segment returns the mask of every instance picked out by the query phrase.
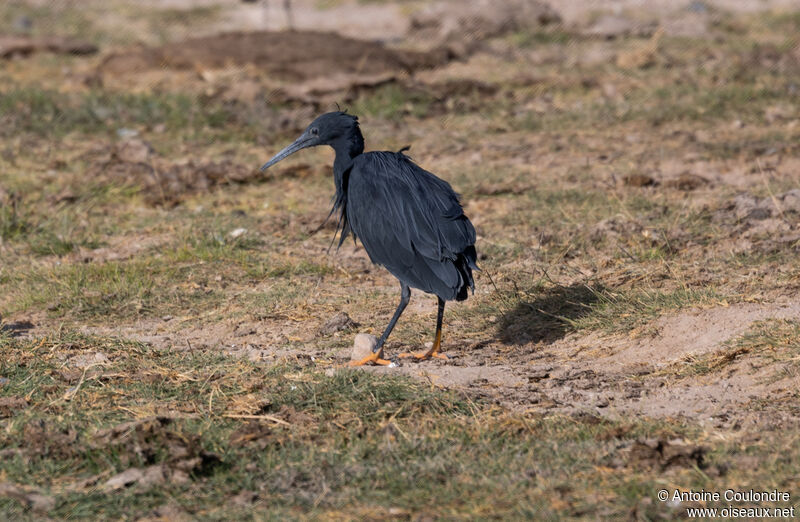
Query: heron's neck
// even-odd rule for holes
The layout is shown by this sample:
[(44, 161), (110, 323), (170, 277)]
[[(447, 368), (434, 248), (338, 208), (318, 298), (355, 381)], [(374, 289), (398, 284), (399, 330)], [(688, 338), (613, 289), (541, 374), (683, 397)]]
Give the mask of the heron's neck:
[(334, 171), (337, 192), (345, 189), (342, 178), (344, 173), (350, 166), (354, 158), (363, 153), (364, 149), (364, 139), (358, 127), (354, 127), (349, 134), (343, 137), (331, 144), (335, 152)]

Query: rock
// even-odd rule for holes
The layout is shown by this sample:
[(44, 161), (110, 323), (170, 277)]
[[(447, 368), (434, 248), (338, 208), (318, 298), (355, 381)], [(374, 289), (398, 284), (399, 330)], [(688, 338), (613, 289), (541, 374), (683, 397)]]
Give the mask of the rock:
[(103, 365), (109, 363), (110, 361), (106, 354), (102, 352), (94, 352), (96, 353), (79, 354), (69, 359), (68, 364), (75, 368), (86, 368), (97, 365)]
[(153, 153), (153, 150), (150, 144), (140, 139), (132, 138), (119, 142), (116, 146), (114, 154), (120, 161), (127, 163), (148, 163)]
[(105, 489), (112, 490), (121, 489), (129, 485), (137, 482), (143, 479), (144, 473), (140, 468), (130, 468), (125, 471), (118, 474), (110, 478), (104, 485)]
[(116, 131), (118, 138), (125, 140), (130, 139), (138, 136), (139, 132), (134, 129), (124, 128), (120, 128)]
[(600, 17), (589, 27), (582, 32), (584, 36), (597, 37), (611, 39), (630, 36), (647, 37), (651, 36), (656, 30), (656, 25), (652, 23), (639, 23), (628, 18), (608, 14)]
[(782, 205), (782, 210), (785, 212), (791, 212), (800, 213), (800, 189), (793, 189), (781, 195), (780, 197)]
[(355, 336), (351, 357), (351, 361), (357, 361), (362, 359), (371, 354), (373, 349), (377, 346), (377, 337), (370, 334), (360, 333)]
[(677, 177), (665, 181), (664, 185), (671, 188), (675, 188), (682, 191), (691, 191), (709, 183), (709, 181), (704, 177), (689, 173), (682, 173)]
[(112, 477), (104, 485), (105, 490), (118, 490), (136, 484), (146, 487), (158, 484), (163, 484), (166, 480), (166, 467), (162, 464), (155, 464), (142, 469), (138, 468), (131, 468)]
[(763, 200), (749, 194), (741, 194), (734, 197), (732, 208), (734, 216), (738, 221), (754, 221), (763, 220), (771, 217), (772, 213), (771, 203), (766, 199)]
[(318, 336), (323, 336), (330, 335), (336, 332), (358, 327), (359, 325), (350, 318), (346, 312), (340, 312), (336, 314), (321, 327), (318, 332)]
[(235, 229), (229, 233), (229, 236), (234, 239), (238, 238), (242, 236), (247, 233), (248, 230), (245, 228), (237, 228)]

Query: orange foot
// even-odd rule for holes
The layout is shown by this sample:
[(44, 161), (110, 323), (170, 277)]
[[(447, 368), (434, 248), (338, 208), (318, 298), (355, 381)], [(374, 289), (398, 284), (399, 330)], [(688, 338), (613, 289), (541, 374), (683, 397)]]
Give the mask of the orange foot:
[(392, 364), (392, 361), (386, 360), (381, 358), (382, 354), (382, 349), (378, 352), (374, 352), (369, 355), (358, 361), (351, 361), (348, 366), (361, 366), (366, 364), (371, 363), (378, 365), (388, 365)]
[(418, 361), (426, 360), (432, 358), (436, 358), (445, 360), (449, 360), (451, 357), (445, 354), (441, 353), (437, 351), (428, 351), (430, 352), (418, 353), (404, 353), (398, 354), (398, 357), (403, 358), (413, 358)]

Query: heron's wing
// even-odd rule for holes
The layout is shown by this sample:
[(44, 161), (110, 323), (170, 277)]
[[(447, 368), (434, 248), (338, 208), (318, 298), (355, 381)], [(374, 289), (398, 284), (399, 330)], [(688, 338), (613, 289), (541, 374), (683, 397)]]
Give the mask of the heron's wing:
[(470, 264), (474, 265), (475, 229), (464, 214), (457, 195), (448, 183), (419, 167), (402, 154), (387, 152), (371, 152), (357, 157), (350, 174), (347, 201), (347, 216), (353, 230), (364, 245), (372, 261), (385, 266), (396, 275), (395, 270), (414, 269), (431, 272), (450, 286), (458, 284), (459, 275), (446, 260), (455, 261), (462, 254), (472, 251)]

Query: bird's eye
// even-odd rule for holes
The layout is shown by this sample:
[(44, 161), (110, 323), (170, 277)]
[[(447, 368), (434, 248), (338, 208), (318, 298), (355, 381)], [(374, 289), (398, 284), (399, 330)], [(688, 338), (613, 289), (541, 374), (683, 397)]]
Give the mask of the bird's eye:
[(318, 128), (312, 128), (310, 132), (311, 132), (312, 135), (316, 136), (320, 133), (319, 132)]

